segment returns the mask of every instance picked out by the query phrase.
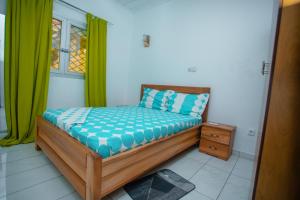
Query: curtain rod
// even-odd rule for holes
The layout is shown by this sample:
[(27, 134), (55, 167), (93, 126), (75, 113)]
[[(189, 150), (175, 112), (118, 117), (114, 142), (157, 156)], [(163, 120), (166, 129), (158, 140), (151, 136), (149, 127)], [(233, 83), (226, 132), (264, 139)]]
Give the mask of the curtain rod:
[[(87, 12), (87, 11), (73, 5), (63, 0), (56, 0), (62, 3), (68, 5), (66, 6), (72, 7), (72, 8), (77, 10), (81, 12), (86, 14), (90, 12)], [(114, 24), (105, 19), (104, 20), (108, 22), (109, 25), (114, 25)], [(96, 17), (98, 17), (97, 15)], [(100, 16), (99, 18), (101, 18)]]

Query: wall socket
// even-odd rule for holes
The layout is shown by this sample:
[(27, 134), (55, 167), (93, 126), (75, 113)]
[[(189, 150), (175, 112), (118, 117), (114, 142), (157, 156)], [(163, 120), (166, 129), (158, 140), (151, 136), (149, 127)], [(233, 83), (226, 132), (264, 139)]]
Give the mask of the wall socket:
[(255, 136), (256, 135), (256, 131), (253, 129), (249, 129), (248, 132), (248, 136)]

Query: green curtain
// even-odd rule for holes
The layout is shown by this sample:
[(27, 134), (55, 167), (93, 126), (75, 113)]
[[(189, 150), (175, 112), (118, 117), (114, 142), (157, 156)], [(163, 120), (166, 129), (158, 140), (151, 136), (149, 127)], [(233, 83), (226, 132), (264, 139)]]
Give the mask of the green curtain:
[(93, 16), (91, 14), (87, 14), (87, 54), (86, 65), (85, 82), (86, 104), (87, 107), (101, 107), (106, 106), (106, 55), (107, 33), (107, 22), (103, 20)]
[(33, 142), (36, 128), (36, 116), (42, 114), (46, 107), (47, 102), (48, 84), (50, 69), (50, 52), (52, 41), (52, 14), (53, 0), (7, 0), (7, 10), (5, 26), (5, 43), (4, 72), (5, 106), (8, 134), (3, 140), (0, 140), (0, 145), (7, 146), (16, 144)]

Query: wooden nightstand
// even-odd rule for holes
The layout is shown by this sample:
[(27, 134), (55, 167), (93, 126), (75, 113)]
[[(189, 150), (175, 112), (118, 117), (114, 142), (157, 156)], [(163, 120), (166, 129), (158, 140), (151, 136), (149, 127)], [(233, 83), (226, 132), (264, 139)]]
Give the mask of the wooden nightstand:
[(236, 127), (228, 125), (213, 123), (208, 123), (202, 123), (201, 136), (199, 148), (199, 151), (215, 156), (222, 159), (227, 160), (231, 157), (232, 149), (234, 137)]

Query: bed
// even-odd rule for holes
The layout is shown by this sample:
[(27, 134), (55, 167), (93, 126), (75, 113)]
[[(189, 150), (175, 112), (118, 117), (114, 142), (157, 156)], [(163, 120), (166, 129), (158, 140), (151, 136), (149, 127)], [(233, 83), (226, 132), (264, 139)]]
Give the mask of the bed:
[[(165, 137), (159, 137), (154, 140), (144, 140), (143, 145), (136, 145), (133, 149), (130, 145), (126, 149), (123, 144), (122, 152), (119, 148), (109, 156), (105, 151), (97, 151), (92, 145), (82, 144), (87, 142), (86, 138), (80, 138), (80, 132), (74, 128), (73, 133), (79, 134), (75, 137), (68, 132), (58, 127), (52, 123), (50, 118), (46, 119), (40, 116), (37, 119), (36, 149), (44, 152), (53, 163), (73, 186), (83, 199), (90, 200), (100, 199), (110, 193), (139, 177), (181, 152), (198, 143), (200, 139), (201, 122), (196, 121), (192, 122), (185, 118), (186, 122), (184, 126), (178, 129), (176, 134), (171, 134), (168, 132), (160, 132)], [(159, 90), (173, 90), (177, 92), (195, 94), (206, 93), (210, 93), (210, 88), (196, 87), (171, 86), (159, 85), (144, 85), (141, 86), (141, 98), (143, 95), (144, 88), (151, 88)], [(144, 111), (139, 108), (133, 107), (121, 107), (119, 108), (111, 108), (110, 112), (140, 112)], [(157, 111), (149, 111), (150, 119), (152, 115), (160, 117), (169, 118), (171, 120), (178, 120), (178, 116), (168, 114), (163, 116)], [(208, 104), (202, 116), (202, 122), (207, 121)]]

